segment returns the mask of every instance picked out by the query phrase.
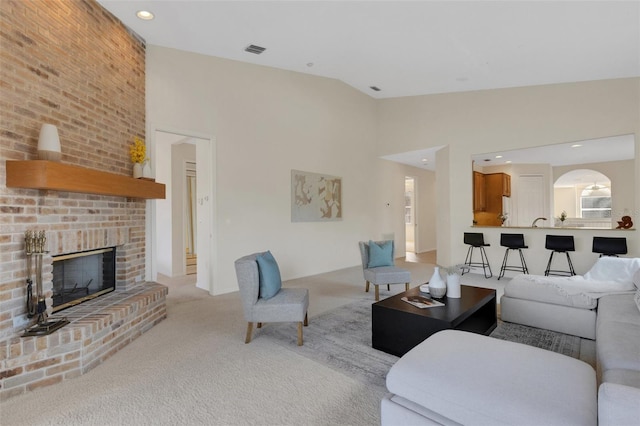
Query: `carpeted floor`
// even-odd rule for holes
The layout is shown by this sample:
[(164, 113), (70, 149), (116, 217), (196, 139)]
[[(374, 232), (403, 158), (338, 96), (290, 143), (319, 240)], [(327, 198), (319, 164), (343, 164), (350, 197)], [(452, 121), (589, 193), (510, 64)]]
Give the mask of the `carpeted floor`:
[[(292, 324), (267, 324), (258, 332), (262, 336), (268, 336), (273, 341), (304, 356), (343, 373), (368, 385), (385, 389), (385, 377), (390, 367), (397, 361), (398, 357), (371, 348), (371, 305), (373, 301), (369, 299), (363, 299), (324, 313), (313, 319), (304, 330), (305, 340), (303, 347), (299, 348), (295, 347), (296, 337), (296, 326)], [(525, 344), (559, 353), (579, 359), (581, 354), (581, 338), (552, 331), (499, 321), (498, 327), (492, 332), (491, 337)]]
[[(379, 425), (380, 400), (386, 393), (383, 379), (395, 357), (370, 349), (370, 306), (373, 301), (372, 293), (365, 293), (361, 267), (357, 266), (323, 274), (287, 281), (285, 287), (304, 287), (310, 290), (309, 326), (304, 329), (305, 343), (301, 348), (295, 345), (295, 333), (270, 324), (255, 332), (251, 344), (244, 344), (246, 328), (238, 292), (212, 297), (189, 282), (169, 281), (168, 318), (85, 375), (3, 401), (0, 405), (0, 425), (100, 425)], [(401, 265), (411, 270), (413, 287), (431, 277), (433, 265), (399, 261)], [(488, 280), (468, 274), (463, 277), (463, 284), (494, 288), (500, 293), (505, 281)], [(390, 291), (381, 288), (381, 298), (402, 291), (404, 286), (392, 286)], [(359, 312), (361, 321), (347, 319), (353, 312)]]

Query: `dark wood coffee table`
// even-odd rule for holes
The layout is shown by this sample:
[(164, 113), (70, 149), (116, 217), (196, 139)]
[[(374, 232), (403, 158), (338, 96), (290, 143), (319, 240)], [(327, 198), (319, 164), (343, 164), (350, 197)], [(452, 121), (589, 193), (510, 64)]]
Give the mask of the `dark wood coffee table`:
[(443, 302), (445, 306), (421, 309), (401, 300), (402, 297), (420, 295), (419, 286), (407, 291), (372, 304), (372, 344), (373, 348), (398, 356), (403, 355), (431, 335), (439, 331), (447, 329), (454, 329), (488, 335), (497, 327), (496, 302), (496, 290), (462, 285), (461, 290), (461, 298), (451, 299), (445, 297), (437, 300)]

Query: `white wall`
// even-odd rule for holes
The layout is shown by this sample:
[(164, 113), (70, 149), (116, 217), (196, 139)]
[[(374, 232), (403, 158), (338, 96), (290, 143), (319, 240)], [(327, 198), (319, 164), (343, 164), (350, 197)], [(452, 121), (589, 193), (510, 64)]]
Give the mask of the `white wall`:
[[(437, 171), (439, 212), (447, 218), (438, 216), (438, 262), (444, 265), (463, 261), (466, 248), (462, 242), (463, 233), (470, 230), (473, 218), (472, 209), (472, 186), (471, 155), (625, 134), (635, 134), (636, 146), (636, 165), (640, 156), (640, 78), (588, 82), (423, 96), (381, 100), (378, 104), (378, 143), (380, 156), (444, 145), (448, 145), (448, 155), (438, 156), (437, 161), (445, 161), (446, 165), (437, 164)], [(548, 256), (544, 247), (544, 231), (527, 229), (523, 233), (532, 235), (528, 258), (534, 259), (532, 272), (542, 272)], [(500, 228), (482, 228), (486, 238), (492, 242), (492, 261), (499, 265), (503, 252), (498, 245)], [(627, 231), (630, 255), (640, 256), (640, 238), (636, 231)], [(632, 218), (640, 220), (640, 185), (636, 185)], [(593, 263), (592, 255), (587, 253), (576, 260), (577, 268), (582, 269)], [(595, 233), (582, 230), (580, 236), (587, 248), (586, 242)], [(640, 182), (640, 168), (636, 166), (635, 174), (627, 177)]]
[[(338, 81), (147, 45), (147, 125), (149, 130), (159, 127), (215, 136), (217, 143), (217, 189), (216, 236), (218, 255), (213, 261), (218, 267), (211, 292), (217, 294), (237, 290), (233, 261), (245, 254), (270, 249), (277, 259), (284, 279), (306, 276), (360, 264), (357, 241), (380, 238), (386, 233), (403, 236), (403, 189), (405, 170), (396, 164), (377, 158), (376, 139), (376, 104), (373, 99)], [(290, 169), (335, 175), (343, 178), (343, 220), (338, 222), (292, 223), (290, 219)], [(397, 248), (405, 242), (396, 240)]]

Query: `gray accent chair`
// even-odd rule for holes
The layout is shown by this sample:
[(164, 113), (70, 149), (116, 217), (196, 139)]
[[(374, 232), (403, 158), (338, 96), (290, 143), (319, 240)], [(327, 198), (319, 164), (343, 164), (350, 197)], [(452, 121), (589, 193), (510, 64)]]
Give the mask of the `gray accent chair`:
[[(369, 243), (360, 241), (359, 245), (365, 282), (365, 291), (368, 292), (371, 283), (375, 286), (375, 301), (379, 301), (379, 285), (387, 285), (387, 290), (390, 290), (390, 284), (405, 284), (405, 289), (409, 291), (409, 286), (411, 279), (410, 271), (394, 266), (384, 266), (372, 268), (368, 268), (369, 260)], [(392, 259), (394, 259), (395, 247), (392, 252)], [(376, 241), (376, 243), (383, 243), (386, 241)]]
[(274, 322), (298, 322), (297, 345), (302, 347), (303, 341), (302, 327), (308, 325), (308, 318), (307, 314), (309, 303), (308, 289), (291, 289), (281, 288), (274, 297), (267, 299), (259, 298), (259, 273), (256, 258), (260, 253), (255, 253), (235, 260), (235, 267), (245, 319), (248, 323), (245, 343), (250, 343), (252, 336), (253, 322), (257, 323), (257, 328), (261, 328), (263, 323)]

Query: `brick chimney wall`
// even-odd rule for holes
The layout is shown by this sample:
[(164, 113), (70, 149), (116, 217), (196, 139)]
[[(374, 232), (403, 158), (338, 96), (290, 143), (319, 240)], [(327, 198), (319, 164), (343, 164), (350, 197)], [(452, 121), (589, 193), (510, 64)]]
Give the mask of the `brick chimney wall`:
[[(52, 272), (51, 255), (117, 245), (117, 288), (128, 288), (145, 279), (145, 201), (118, 197), (6, 187), (6, 160), (37, 160), (37, 142), (41, 124), (50, 123), (58, 127), (62, 150), (62, 162), (129, 176), (133, 173), (128, 149), (135, 136), (145, 138), (145, 43), (93, 0), (1, 0), (0, 6), (0, 340), (16, 335), (25, 325), (15, 326), (24, 321), (26, 313), (26, 257), (24, 251), (24, 234), (27, 229), (47, 231), (49, 255), (44, 258), (44, 287), (50, 306)], [(0, 353), (0, 359), (11, 358), (11, 354)]]

